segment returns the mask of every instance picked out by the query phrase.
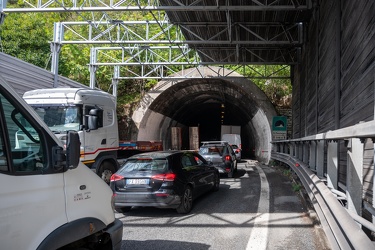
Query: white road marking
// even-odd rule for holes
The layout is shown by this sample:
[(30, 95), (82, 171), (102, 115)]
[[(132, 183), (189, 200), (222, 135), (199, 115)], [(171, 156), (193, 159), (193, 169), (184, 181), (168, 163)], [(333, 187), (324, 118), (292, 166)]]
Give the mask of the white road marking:
[(261, 183), (261, 187), (259, 203), (256, 217), (254, 221), (254, 227), (251, 231), (250, 237), (247, 245), (246, 250), (255, 249), (260, 250), (267, 249), (268, 235), (269, 210), (269, 202), (270, 198), (269, 189), (269, 184), (265, 174), (263, 170), (258, 166), (256, 166), (260, 176)]

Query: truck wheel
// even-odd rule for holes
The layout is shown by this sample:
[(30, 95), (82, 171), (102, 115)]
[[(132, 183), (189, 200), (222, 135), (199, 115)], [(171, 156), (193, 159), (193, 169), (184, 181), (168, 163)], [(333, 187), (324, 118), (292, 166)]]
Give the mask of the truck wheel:
[(112, 175), (116, 172), (115, 168), (110, 162), (106, 161), (103, 161), (101, 165), (98, 172), (99, 177), (100, 177), (108, 184), (110, 183), (110, 179)]
[(181, 203), (177, 208), (177, 213), (181, 214), (185, 214), (190, 212), (192, 208), (193, 200), (192, 194), (192, 190), (190, 186), (187, 186), (184, 191), (183, 195), (181, 198)]

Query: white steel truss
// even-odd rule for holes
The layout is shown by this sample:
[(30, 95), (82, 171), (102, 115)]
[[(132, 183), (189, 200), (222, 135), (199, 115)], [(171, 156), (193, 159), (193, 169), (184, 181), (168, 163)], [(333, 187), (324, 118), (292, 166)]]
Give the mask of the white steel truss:
[[(224, 6), (217, 1), (212, 6), (205, 5), (202, 0), (190, 1), (183, 1), (173, 0), (174, 5), (162, 6), (158, 0), (141, 1), (133, 0), (106, 1), (90, 0), (84, 1), (72, 0), (68, 1), (52, 0), (45, 1), (41, 0), (29, 1), (24, 0), (25, 8), (5, 8), (7, 0), (0, 0), (4, 4), (0, 5), (0, 13), (33, 12), (60, 12), (73, 11), (78, 13), (93, 12), (92, 19), (84, 22), (64, 22), (56, 23), (54, 27), (54, 39), (51, 44), (52, 58), (52, 65), (51, 70), (57, 74), (60, 47), (65, 44), (88, 44), (92, 46), (99, 45), (103, 47), (92, 47), (90, 58), (90, 69), (91, 81), (95, 82), (95, 72), (97, 67), (105, 65), (114, 66), (141, 66), (141, 74), (135, 73), (130, 69), (126, 78), (151, 78), (166, 79), (168, 75), (184, 68), (207, 65), (235, 65), (246, 67), (250, 64), (291, 65), (298, 63), (298, 57), (303, 40), (302, 35), (302, 23), (292, 23), (288, 24), (260, 22), (232, 23), (228, 15), (232, 11), (298, 11), (311, 9), (311, 0), (289, 1), (269, 1), (265, 3), (255, 0), (249, 1), (248, 5), (230, 5), (228, 0)], [(226, 11), (228, 22), (189, 22), (171, 23), (163, 11)], [(125, 21), (112, 19), (108, 13), (116, 11), (149, 11), (155, 19), (151, 21)], [(201, 34), (193, 31), (196, 26), (214, 27), (220, 30), (215, 35)], [(210, 51), (224, 51), (219, 60), (212, 57)], [(258, 60), (255, 64), (242, 56), (246, 52)], [(265, 50), (274, 52), (274, 57), (263, 58)], [(184, 32), (195, 39), (187, 40), (183, 37)], [(156, 27), (160, 31), (150, 37), (150, 30), (155, 31)], [(222, 33), (226, 34), (227, 40), (220, 38)], [(281, 49), (280, 46), (287, 46), (289, 49)], [(123, 78), (119, 74), (115, 73), (119, 79)]]

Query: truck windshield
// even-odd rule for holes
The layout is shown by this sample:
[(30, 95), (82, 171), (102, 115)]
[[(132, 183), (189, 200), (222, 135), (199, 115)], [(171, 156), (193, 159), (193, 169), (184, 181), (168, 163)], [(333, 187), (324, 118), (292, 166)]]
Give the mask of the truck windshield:
[(65, 133), (66, 131), (73, 130), (77, 131), (80, 129), (80, 125), (82, 125), (82, 108), (79, 106), (61, 106), (63, 105), (55, 106), (39, 106), (41, 105), (36, 106), (32, 105), (32, 106), (39, 115), (54, 133)]

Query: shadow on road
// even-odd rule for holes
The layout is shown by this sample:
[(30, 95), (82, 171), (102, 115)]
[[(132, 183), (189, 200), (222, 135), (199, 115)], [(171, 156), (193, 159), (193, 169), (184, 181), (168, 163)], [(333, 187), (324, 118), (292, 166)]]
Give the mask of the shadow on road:
[(166, 249), (171, 250), (175, 249), (177, 250), (184, 249), (205, 250), (209, 249), (211, 247), (210, 246), (202, 243), (184, 242), (177, 241), (163, 240), (147, 240), (143, 241), (126, 240), (122, 241), (122, 245), (121, 249), (143, 250), (146, 249), (159, 250), (164, 250)]

